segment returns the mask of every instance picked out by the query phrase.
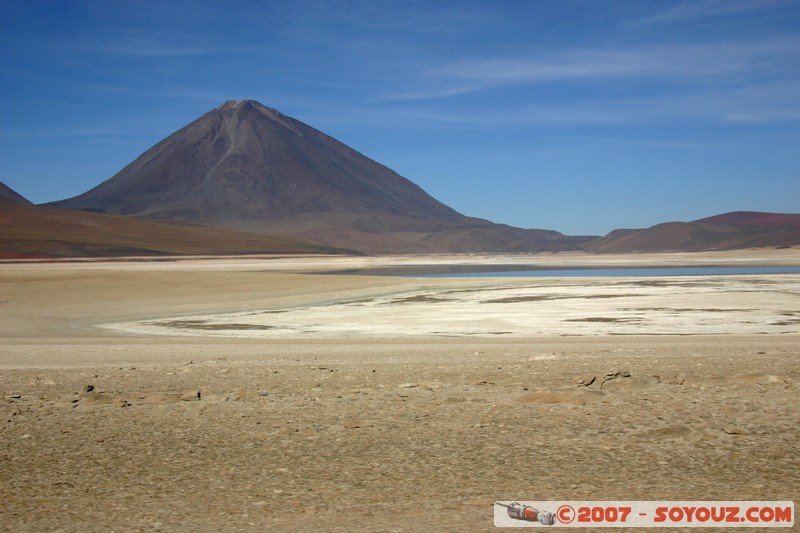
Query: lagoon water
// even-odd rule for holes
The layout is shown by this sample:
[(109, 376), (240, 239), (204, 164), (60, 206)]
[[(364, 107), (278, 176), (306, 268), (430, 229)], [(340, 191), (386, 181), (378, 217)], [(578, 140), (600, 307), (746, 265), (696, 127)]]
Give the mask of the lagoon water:
[(423, 274), (408, 274), (417, 277), (559, 277), (641, 277), (664, 276), (707, 276), (730, 275), (800, 274), (800, 266), (781, 266), (769, 267), (761, 266), (753, 267), (731, 266), (711, 266), (709, 267), (628, 268), (602, 269), (549, 269), (543, 268), (539, 269), (521, 270), (457, 272), (442, 272)]

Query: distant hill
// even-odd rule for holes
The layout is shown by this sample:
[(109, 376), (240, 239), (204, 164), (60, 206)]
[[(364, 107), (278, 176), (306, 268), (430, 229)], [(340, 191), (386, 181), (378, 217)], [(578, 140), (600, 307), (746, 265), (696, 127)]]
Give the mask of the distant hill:
[(43, 206), (37, 206), (0, 199), (0, 259), (60, 257), (141, 256), (226, 254), (341, 253), (346, 251), (321, 245), (315, 245), (287, 238), (230, 231), (186, 224), (180, 224), (90, 213)]
[(790, 228), (794, 226), (800, 226), (800, 214), (790, 214), (759, 212), (744, 211), (736, 211), (705, 218), (694, 221), (694, 223), (712, 225), (724, 225), (736, 227), (782, 228)]
[(554, 231), (521, 229), (464, 216), (430, 196), (409, 180), (312, 127), (254, 101), (227, 101), (152, 147), (116, 175), (84, 194), (51, 204), (60, 207), (102, 213), (195, 223), (214, 227), (283, 235), (371, 253), (574, 250), (588, 238), (566, 236)]
[(19, 204), (29, 205), (32, 203), (0, 181), (0, 202), (12, 203)]
[(668, 222), (645, 229), (632, 230), (615, 230), (604, 237), (587, 243), (582, 246), (585, 251), (596, 253), (614, 253), (723, 250), (745, 248), (800, 246), (800, 214), (785, 214), (741, 211), (722, 214), (690, 222)]

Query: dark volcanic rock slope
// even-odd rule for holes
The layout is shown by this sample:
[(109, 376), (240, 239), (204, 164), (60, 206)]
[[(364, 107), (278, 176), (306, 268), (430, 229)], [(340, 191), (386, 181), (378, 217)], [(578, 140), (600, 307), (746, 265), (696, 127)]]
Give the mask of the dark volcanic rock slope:
[(0, 203), (4, 202), (14, 204), (30, 205), (31, 202), (6, 185), (0, 181)]
[(112, 178), (80, 196), (54, 203), (60, 207), (105, 213), (194, 222), (211, 226), (287, 235), (369, 252), (457, 251), (525, 251), (575, 249), (581, 240), (552, 231), (519, 229), (467, 217), (436, 200), (412, 182), (318, 130), (251, 100), (228, 101), (152, 147)]

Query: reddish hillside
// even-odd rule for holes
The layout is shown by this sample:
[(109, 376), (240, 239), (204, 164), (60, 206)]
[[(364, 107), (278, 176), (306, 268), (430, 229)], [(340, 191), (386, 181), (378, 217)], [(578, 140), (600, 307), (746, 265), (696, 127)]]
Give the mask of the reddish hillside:
[(657, 225), (647, 229), (637, 230), (617, 230), (602, 238), (589, 242), (583, 246), (584, 250), (595, 253), (617, 253), (721, 250), (747, 248), (800, 246), (800, 214), (781, 214), (746, 212), (738, 212), (718, 215), (691, 222), (671, 222)]
[(695, 220), (694, 223), (712, 225), (723, 225), (741, 227), (782, 228), (796, 226), (800, 226), (800, 214), (791, 214), (741, 211), (737, 211)]
[(341, 253), (341, 250), (286, 238), (237, 232), (186, 224), (178, 224), (82, 212), (50, 207), (29, 205), (0, 200), (0, 258), (11, 259), (30, 257), (87, 257), (110, 256), (235, 254), (308, 253)]

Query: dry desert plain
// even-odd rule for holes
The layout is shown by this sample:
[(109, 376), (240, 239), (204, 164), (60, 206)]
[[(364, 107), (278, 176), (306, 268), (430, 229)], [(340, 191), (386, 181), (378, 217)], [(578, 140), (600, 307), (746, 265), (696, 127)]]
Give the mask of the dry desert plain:
[(630, 256), (546, 255), (539, 256), (263, 257), (0, 263), (0, 530), (9, 532), (254, 531), (492, 531), (495, 500), (800, 500), (800, 274), (690, 277), (547, 278), (435, 278), (319, 274), (326, 271), (421, 265), (520, 264), (559, 266), (800, 265), (800, 249)]

